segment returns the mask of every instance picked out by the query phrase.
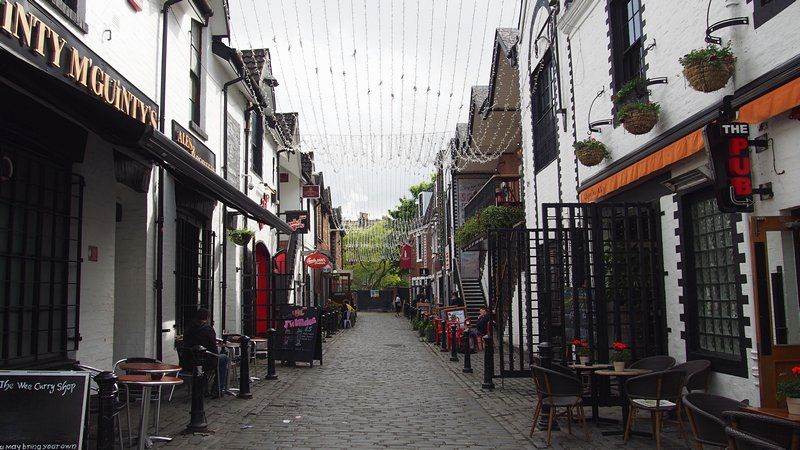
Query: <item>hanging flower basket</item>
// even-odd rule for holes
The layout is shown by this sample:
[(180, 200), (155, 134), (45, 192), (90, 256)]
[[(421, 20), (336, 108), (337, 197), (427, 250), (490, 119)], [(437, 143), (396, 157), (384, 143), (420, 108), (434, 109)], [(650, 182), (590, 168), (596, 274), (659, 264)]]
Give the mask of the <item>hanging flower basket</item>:
[(609, 153), (604, 144), (592, 138), (588, 138), (584, 140), (576, 142), (573, 145), (575, 152), (577, 158), (582, 165), (589, 167), (597, 165), (605, 159), (609, 157)]
[(232, 242), (237, 245), (242, 246), (246, 245), (254, 236), (255, 234), (254, 232), (245, 228), (241, 228), (243, 229), (228, 230), (228, 236), (231, 241)]
[(659, 117), (660, 106), (658, 103), (646, 102), (639, 102), (637, 103), (630, 103), (623, 106), (617, 111), (617, 120), (622, 123), (625, 130), (634, 135), (642, 135), (651, 131), (657, 122)]
[(724, 47), (720, 47), (711, 45), (706, 48), (694, 50), (678, 60), (684, 67), (683, 73), (686, 80), (691, 87), (696, 90), (702, 92), (712, 92), (723, 88), (728, 82), (735, 71), (735, 65), (736, 59), (728, 46)]

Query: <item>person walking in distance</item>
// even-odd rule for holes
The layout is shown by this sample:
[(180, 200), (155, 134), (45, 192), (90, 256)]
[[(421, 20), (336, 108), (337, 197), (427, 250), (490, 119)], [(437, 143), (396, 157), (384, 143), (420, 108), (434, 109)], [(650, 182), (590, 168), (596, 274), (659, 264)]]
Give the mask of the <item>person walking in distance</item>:
[(402, 309), (402, 301), (399, 295), (399, 294), (395, 297), (394, 302), (395, 316), (400, 318), (400, 313)]

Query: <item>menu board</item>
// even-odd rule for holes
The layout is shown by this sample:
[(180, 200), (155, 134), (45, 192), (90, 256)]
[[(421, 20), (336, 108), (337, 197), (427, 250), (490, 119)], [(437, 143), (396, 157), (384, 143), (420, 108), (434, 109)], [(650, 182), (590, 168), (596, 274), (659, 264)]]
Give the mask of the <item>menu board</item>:
[(278, 334), (275, 346), (275, 359), (282, 361), (307, 362), (313, 365), (314, 360), (322, 361), (322, 355), (320, 327), (320, 309), (315, 307), (305, 307), (293, 305), (277, 305)]
[(89, 373), (83, 372), (61, 371), (0, 371), (0, 449), (46, 448), (57, 449), (81, 449), (86, 415), (89, 385)]

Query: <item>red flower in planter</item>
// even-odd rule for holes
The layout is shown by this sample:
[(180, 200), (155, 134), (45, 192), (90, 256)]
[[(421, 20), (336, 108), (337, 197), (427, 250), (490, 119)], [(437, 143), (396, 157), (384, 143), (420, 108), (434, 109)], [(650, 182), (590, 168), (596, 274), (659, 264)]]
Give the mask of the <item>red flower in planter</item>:
[(588, 348), (588, 343), (585, 341), (584, 341), (580, 343), (581, 347)]
[(616, 350), (621, 351), (627, 349), (628, 347), (627, 345), (621, 342), (614, 342), (613, 344), (613, 348)]
[(800, 366), (796, 366), (792, 368), (792, 373), (796, 375), (800, 375)]
[(581, 341), (578, 339), (574, 339), (573, 341), (573, 345), (577, 346), (581, 345)]

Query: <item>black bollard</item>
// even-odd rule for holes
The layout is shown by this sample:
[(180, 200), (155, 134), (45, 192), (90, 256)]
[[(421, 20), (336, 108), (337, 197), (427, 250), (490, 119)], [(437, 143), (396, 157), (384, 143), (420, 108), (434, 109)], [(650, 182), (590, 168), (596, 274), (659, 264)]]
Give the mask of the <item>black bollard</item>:
[(207, 349), (199, 344), (191, 348), (193, 359), (192, 395), (190, 417), (190, 422), (187, 426), (187, 431), (192, 432), (203, 432), (207, 431), (208, 425), (205, 418), (203, 393), (205, 388), (205, 381), (203, 369), (203, 362)]
[(115, 437), (114, 426), (115, 409), (114, 404), (118, 392), (116, 383), (117, 378), (112, 372), (104, 371), (95, 376), (94, 379), (98, 386), (98, 395), (99, 403), (97, 437), (97, 448), (102, 450), (113, 449)]
[(325, 316), (326, 327), (325, 336), (327, 338), (331, 337), (331, 314), (327, 313)]
[(450, 360), (455, 362), (459, 361), (458, 355), (457, 340), (457, 325), (453, 324), (451, 327), (451, 353)]
[(268, 338), (268, 344), (267, 367), (267, 374), (265, 378), (269, 380), (273, 380), (278, 378), (276, 374), (275, 363), (275, 357), (274, 353), (275, 349), (275, 334), (276, 330), (272, 328), (267, 330)]
[(483, 337), (484, 345), (484, 379), (481, 388), (490, 390), (495, 388), (493, 381), (494, 359), (494, 351), (492, 336), (488, 335)]
[(446, 323), (443, 319), (440, 323), (441, 329), (440, 344), (441, 344), (440, 348), (440, 352), (447, 352), (447, 348), (446, 327)]
[[(539, 356), (541, 367), (548, 369), (552, 369), (553, 354), (552, 345), (548, 342), (541, 342), (538, 346), (539, 352)], [(539, 421), (539, 430), (547, 430), (548, 426), (548, 420), (550, 412), (550, 406), (543, 403)], [(559, 430), (560, 428), (556, 417), (554, 417), (552, 423), (552, 430)]]
[(246, 335), (242, 335), (239, 340), (240, 348), (240, 367), (239, 372), (240, 376), (239, 385), (239, 391), (236, 397), (243, 399), (248, 399), (253, 397), (250, 389), (249, 360), (249, 348), (250, 338)]
[(469, 331), (467, 328), (462, 336), (464, 349), (464, 366), (462, 370), (463, 373), (473, 373), (473, 370), (471, 366), (471, 348), (469, 336)]

